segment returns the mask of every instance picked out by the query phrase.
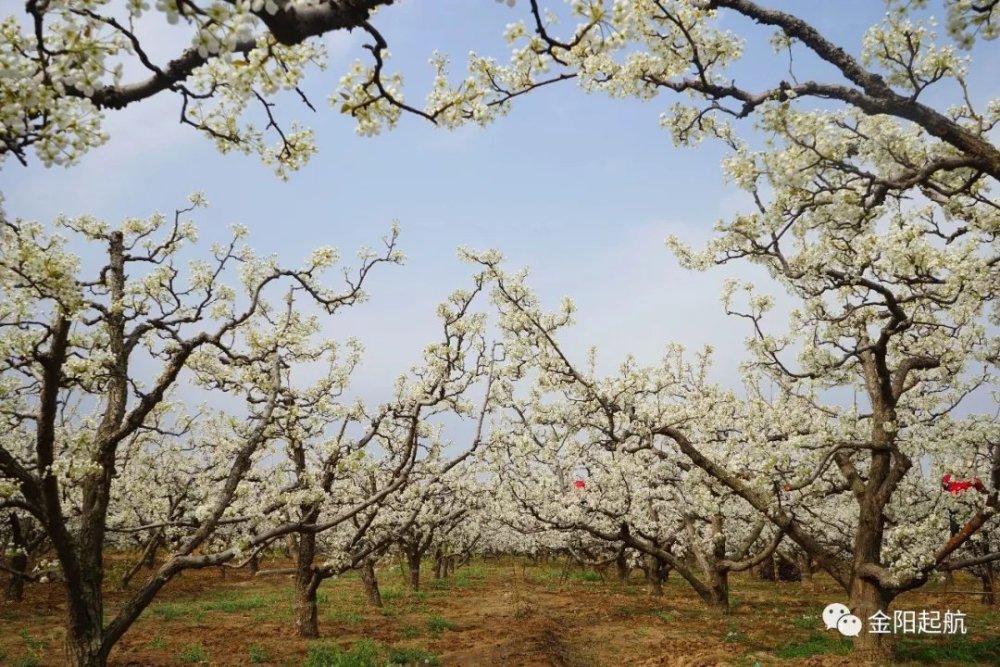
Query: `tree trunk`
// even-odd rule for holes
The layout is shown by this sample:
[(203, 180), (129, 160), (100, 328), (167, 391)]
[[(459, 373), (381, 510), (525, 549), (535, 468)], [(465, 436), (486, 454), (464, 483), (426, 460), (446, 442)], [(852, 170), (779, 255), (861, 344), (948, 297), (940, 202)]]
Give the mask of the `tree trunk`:
[(798, 562), (802, 582), (811, 582), (813, 573), (811, 556), (804, 552), (799, 555)]
[(645, 558), (646, 564), (646, 575), (649, 586), (649, 594), (658, 597), (663, 595), (663, 589), (662, 585), (663, 581), (660, 561), (654, 556), (648, 554)]
[[(10, 562), (12, 570), (9, 583), (5, 594), (6, 600), (17, 601), (23, 600), (24, 582), (29, 560), (26, 552), (27, 548), (27, 541), (17, 514), (11, 513), (8, 518), (14, 550), (15, 550)], [(5, 548), (0, 544), (0, 550)]]
[(67, 635), (66, 644), (66, 664), (75, 667), (107, 667), (106, 657), (101, 650), (101, 634), (99, 629), (90, 629), (90, 631)]
[(440, 547), (435, 550), (433, 575), (435, 580), (441, 579), (443, 575), (444, 557)]
[(250, 558), (248, 562), (248, 568), (250, 575), (255, 576), (259, 572), (260, 558), (259, 554), (256, 554)]
[(152, 540), (145, 553), (142, 563), (147, 570), (155, 568), (157, 551), (162, 543), (162, 535), (157, 534)]
[(301, 586), (297, 576), (295, 595), (295, 623), (298, 636), (304, 638), (315, 638), (319, 637), (318, 624), (317, 593), (319, 580), (315, 578)]
[(315, 638), (319, 636), (318, 627), (317, 598), (317, 592), (319, 581), (313, 569), (316, 535), (308, 532), (300, 535), (297, 541), (297, 555), (295, 579), (295, 623), (298, 636), (305, 638)]
[(982, 567), (984, 568), (983, 573), (980, 578), (982, 583), (983, 593), (983, 600), (984, 604), (991, 606), (995, 605), (997, 601), (997, 573), (992, 563), (985, 563)]
[(726, 559), (726, 538), (724, 530), (724, 518), (720, 512), (712, 517), (713, 538), (712, 543), (711, 559), (706, 558), (702, 565), (703, 570), (706, 575), (709, 592), (708, 602), (709, 606), (723, 613), (728, 613), (730, 609), (729, 604), (729, 585), (728, 578), (729, 570), (718, 565)]
[(626, 553), (623, 548), (617, 555), (615, 560), (617, 579), (619, 583), (624, 584), (628, 581), (629, 570)]
[[(872, 577), (862, 577), (857, 574), (863, 566), (870, 563), (881, 564), (881, 552), (884, 528), (884, 505), (880, 504), (875, 493), (869, 489), (861, 500), (858, 526), (855, 536), (853, 570), (854, 574), (851, 581), (849, 607), (852, 614), (862, 621), (862, 632), (854, 641), (854, 657), (857, 664), (880, 665), (892, 662), (894, 648), (891, 634), (867, 633), (867, 620), (879, 611), (888, 614), (893, 595)], [(879, 479), (879, 467), (888, 468), (888, 456), (880, 452), (873, 455), (872, 478)]]
[(852, 586), (849, 608), (852, 614), (860, 619), (863, 627), (861, 633), (854, 641), (854, 657), (857, 664), (882, 665), (891, 663), (894, 648), (891, 634), (876, 634), (867, 631), (868, 618), (880, 610), (890, 615), (889, 608), (892, 599), (885, 594), (877, 583), (860, 577), (855, 577)]
[(377, 608), (382, 608), (383, 604), (378, 585), (374, 564), (370, 561), (365, 561), (360, 568), (360, 573), (367, 599), (370, 605)]
[[(72, 667), (107, 667), (107, 656), (103, 650), (103, 608), (99, 578), (95, 589), (93, 581), (83, 581), (78, 588), (67, 583), (68, 611), (69, 611), (65, 644), (66, 664)], [(92, 575), (86, 579), (95, 579)]]
[(20, 602), (23, 598), (24, 585), (25, 581), (24, 573), (28, 565), (28, 558), (23, 552), (19, 551), (11, 558), (10, 567), (18, 573), (10, 573), (10, 579), (5, 594), (5, 598), (11, 601)]
[(409, 580), (410, 586), (413, 591), (419, 591), (420, 579), (421, 555), (419, 551), (413, 550), (415, 551), (408, 551), (406, 555), (409, 574)]
[(711, 575), (709, 582), (710, 595), (706, 601), (711, 607), (724, 613), (730, 612), (729, 597), (728, 571), (716, 569)]

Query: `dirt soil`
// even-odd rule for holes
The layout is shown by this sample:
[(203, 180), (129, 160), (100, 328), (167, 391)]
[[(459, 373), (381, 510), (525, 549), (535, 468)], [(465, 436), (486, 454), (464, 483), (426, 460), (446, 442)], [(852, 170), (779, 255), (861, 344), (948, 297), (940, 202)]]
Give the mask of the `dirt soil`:
[[(806, 583), (770, 583), (740, 575), (732, 583), (732, 608), (727, 615), (706, 608), (684, 581), (671, 575), (662, 597), (650, 596), (638, 571), (625, 585), (558, 562), (534, 563), (505, 559), (478, 562), (459, 570), (453, 578), (435, 581), (426, 567), (425, 590), (416, 593), (406, 590), (398, 566), (387, 566), (378, 573), (386, 605), (381, 610), (366, 605), (358, 577), (352, 575), (326, 582), (320, 592), (320, 640), (296, 638), (292, 618), (291, 580), (285, 575), (253, 577), (243, 570), (185, 572), (168, 586), (112, 652), (111, 664), (117, 667), (161, 667), (181, 665), (307, 665), (309, 652), (333, 645), (346, 650), (365, 638), (396, 649), (419, 649), (431, 664), (474, 667), (598, 667), (602, 666), (677, 667), (804, 665), (811, 667), (851, 666), (850, 641), (825, 630), (819, 616), (827, 603), (847, 601), (831, 580), (821, 577)], [(976, 590), (973, 580), (960, 580), (951, 594), (934, 586), (904, 596), (896, 606), (902, 609), (963, 610), (968, 633), (960, 636), (904, 638), (901, 665), (1000, 665), (1000, 611), (963, 592)], [(0, 602), (0, 664), (18, 667), (59, 666), (61, 662), (65, 600), (59, 583), (29, 585), (23, 603)], [(110, 588), (106, 605), (109, 619), (126, 594)], [(109, 565), (109, 582), (129, 564), (125, 560)], [(287, 564), (272, 561), (263, 567), (276, 569)]]

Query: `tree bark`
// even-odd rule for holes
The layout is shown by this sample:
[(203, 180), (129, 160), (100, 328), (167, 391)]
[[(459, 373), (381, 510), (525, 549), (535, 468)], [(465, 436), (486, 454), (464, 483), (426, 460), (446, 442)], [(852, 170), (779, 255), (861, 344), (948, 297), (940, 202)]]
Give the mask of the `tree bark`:
[(15, 552), (10, 561), (11, 569), (10, 579), (5, 594), (5, 599), (13, 601), (21, 601), (23, 596), (25, 577), (29, 561), (26, 553), (27, 543), (20, 521), (15, 513), (10, 513), (9, 520), (11, 535)]
[(645, 559), (646, 563), (646, 575), (649, 586), (649, 594), (658, 597), (663, 596), (663, 573), (662, 562), (654, 556), (650, 555), (646, 555)]
[(980, 577), (983, 589), (983, 603), (990, 606), (996, 605), (997, 601), (997, 574), (993, 563), (985, 563), (983, 566), (983, 572)]
[[(886, 614), (892, 599), (877, 583), (863, 577), (856, 577), (852, 584), (849, 608), (852, 614), (860, 619), (865, 627), (869, 617), (881, 609)], [(894, 647), (891, 634), (877, 634), (868, 632), (866, 626), (854, 641), (854, 657), (857, 664), (874, 665), (884, 665), (892, 662)]]
[(710, 607), (727, 614), (730, 610), (729, 599), (729, 592), (728, 571), (723, 569), (717, 569), (709, 576), (709, 596), (703, 597)]
[[(884, 528), (884, 507), (870, 487), (860, 500), (859, 524), (855, 535), (853, 576), (851, 581), (849, 606), (851, 613), (861, 619), (863, 625), (867, 623), (867, 619), (879, 611), (888, 614), (890, 605), (894, 596), (876, 578), (860, 574), (863, 566), (870, 564), (881, 565), (881, 552)], [(881, 665), (891, 662), (894, 649), (891, 634), (879, 634), (867, 632), (864, 627), (861, 633), (854, 641), (854, 657), (859, 664)], [(872, 472), (877, 472), (879, 467), (888, 465), (888, 455), (877, 451), (873, 455)]]
[(143, 566), (148, 570), (155, 568), (157, 552), (163, 541), (162, 536), (163, 535), (157, 534), (152, 540), (150, 545), (147, 550), (143, 559)]
[(20, 602), (23, 598), (25, 579), (24, 573), (28, 565), (28, 558), (23, 552), (19, 551), (10, 559), (11, 569), (16, 571), (16, 573), (11, 572), (9, 582), (5, 592), (5, 598), (10, 601)]
[(377, 608), (382, 608), (383, 604), (379, 588), (374, 565), (371, 561), (365, 561), (360, 568), (360, 572), (367, 600), (370, 605)]
[(435, 580), (439, 580), (443, 577), (444, 561), (444, 556), (439, 546), (435, 551), (434, 560), (433, 576)]
[(799, 554), (798, 562), (801, 575), (801, 580), (804, 582), (811, 582), (813, 573), (811, 558), (808, 553), (803, 552)]
[(103, 608), (100, 587), (95, 589), (91, 580), (79, 588), (67, 586), (67, 593), (69, 614), (65, 644), (66, 664), (75, 667), (107, 667), (107, 656), (103, 648)]
[[(68, 621), (65, 645), (67, 663), (76, 667), (105, 667), (110, 646), (105, 644), (103, 597), (103, 551), (111, 484), (115, 472), (116, 434), (125, 418), (128, 398), (128, 354), (125, 344), (125, 318), (121, 308), (111, 308), (107, 317), (109, 368), (107, 386), (104, 393), (105, 407), (95, 438), (96, 446), (91, 461), (97, 465), (99, 472), (85, 477), (81, 484), (80, 527), (76, 535), (71, 537), (60, 506), (58, 482), (52, 474), (44, 479), (46, 503), (49, 513), (47, 529), (63, 570), (68, 601)], [(43, 389), (44, 401), (52, 401), (43, 412), (48, 417), (39, 420), (38, 442), (39, 464), (51, 465), (54, 440), (54, 413), (59, 387), (59, 374), (65, 361), (70, 322), (60, 314), (58, 342), (60, 349), (56, 352), (54, 340), (45, 382), (52, 390)], [(107, 269), (107, 281), (111, 303), (120, 303), (125, 297), (125, 254), (123, 233), (117, 230), (109, 236), (109, 263)]]
[(295, 621), (297, 636), (305, 638), (315, 638), (319, 637), (318, 624), (317, 595), (319, 580), (313, 568), (316, 537), (314, 533), (307, 532), (300, 535), (297, 541), (297, 554), (295, 580)]
[(420, 581), (421, 555), (419, 551), (414, 550), (407, 552), (406, 556), (408, 569), (410, 586), (413, 591), (419, 591)]
[(615, 560), (617, 580), (621, 584), (627, 583), (629, 574), (629, 570), (626, 553), (624, 549), (623, 549), (618, 552)]

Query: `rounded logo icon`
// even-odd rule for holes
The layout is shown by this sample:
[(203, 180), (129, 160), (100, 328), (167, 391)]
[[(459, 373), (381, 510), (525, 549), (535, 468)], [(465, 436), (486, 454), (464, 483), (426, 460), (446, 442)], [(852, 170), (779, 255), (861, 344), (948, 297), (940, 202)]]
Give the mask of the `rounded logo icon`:
[(862, 623), (860, 618), (851, 614), (848, 614), (841, 616), (837, 623), (837, 629), (843, 636), (852, 637), (856, 637), (861, 633), (862, 627)]
[(842, 617), (850, 614), (850, 610), (847, 606), (840, 603), (832, 603), (825, 608), (822, 615), (827, 630), (838, 628), (837, 627), (838, 622)]

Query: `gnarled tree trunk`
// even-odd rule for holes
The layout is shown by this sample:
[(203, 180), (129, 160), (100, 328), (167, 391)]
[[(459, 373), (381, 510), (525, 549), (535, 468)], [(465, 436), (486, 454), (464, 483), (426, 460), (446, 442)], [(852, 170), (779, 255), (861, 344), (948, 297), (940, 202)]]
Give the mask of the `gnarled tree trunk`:
[(420, 582), (421, 554), (419, 550), (412, 549), (406, 552), (406, 559), (408, 570), (409, 582), (410, 586), (413, 591), (419, 591)]
[(630, 569), (628, 565), (626, 551), (623, 547), (618, 553), (615, 559), (617, 581), (622, 584), (627, 583)]
[(99, 565), (90, 563), (81, 568), (80, 577), (67, 577), (68, 620), (65, 644), (66, 664), (75, 667), (107, 667), (107, 655), (104, 648), (103, 605), (101, 586), (103, 575)]
[(663, 561), (651, 555), (645, 555), (646, 576), (649, 587), (649, 593), (654, 596), (658, 597), (663, 595), (663, 582), (665, 578), (664, 565)]
[(367, 599), (370, 605), (377, 608), (383, 607), (383, 604), (379, 588), (376, 574), (373, 562), (367, 560), (360, 566), (360, 572), (362, 581)]
[(28, 565), (28, 558), (23, 552), (19, 551), (10, 559), (10, 568), (15, 571), (10, 574), (10, 579), (5, 592), (5, 599), (18, 602), (23, 599), (24, 586), (25, 582), (25, 571)]
[(434, 564), (433, 575), (435, 580), (441, 579), (444, 575), (444, 561), (445, 557), (440, 547), (435, 550), (434, 559)]
[[(875, 578), (864, 574), (862, 569), (869, 564), (880, 565), (885, 521), (883, 500), (870, 483), (864, 494), (859, 500), (860, 509), (853, 553), (853, 574), (850, 584), (850, 596), (849, 607), (852, 614), (860, 619), (863, 625), (861, 634), (854, 640), (854, 658), (860, 664), (882, 665), (892, 662), (894, 647), (891, 634), (872, 633), (867, 631), (867, 622), (870, 617), (880, 611), (887, 614), (894, 595)], [(872, 458), (870, 478), (877, 479), (886, 475), (889, 463), (888, 453), (876, 452)]]
[(317, 592), (320, 581), (313, 567), (315, 556), (316, 537), (314, 533), (306, 532), (298, 536), (297, 553), (295, 580), (295, 596), (294, 601), (296, 629), (298, 636), (305, 638), (315, 638), (319, 636), (318, 625)]
[(887, 613), (892, 599), (876, 582), (860, 577), (856, 577), (852, 583), (849, 607), (853, 615), (858, 617), (862, 623), (862, 632), (854, 641), (854, 656), (857, 664), (876, 665), (883, 665), (892, 663), (894, 648), (891, 634), (881, 634), (868, 632), (868, 618), (880, 610)]

